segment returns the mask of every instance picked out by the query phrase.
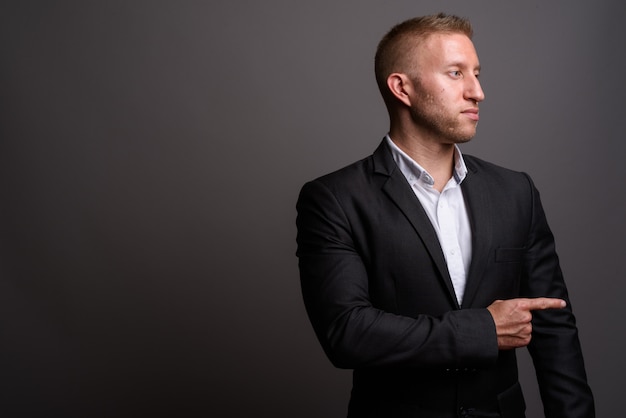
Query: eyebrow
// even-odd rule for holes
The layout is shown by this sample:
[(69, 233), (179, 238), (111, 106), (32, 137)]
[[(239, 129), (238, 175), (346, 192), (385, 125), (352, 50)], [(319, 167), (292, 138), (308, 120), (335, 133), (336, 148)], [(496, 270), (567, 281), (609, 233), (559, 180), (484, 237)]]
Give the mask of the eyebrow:
[[(458, 67), (460, 68), (467, 67), (467, 65), (460, 62), (456, 62), (449, 64), (448, 67)], [(481, 66), (480, 64), (473, 68), (473, 70), (481, 72)]]

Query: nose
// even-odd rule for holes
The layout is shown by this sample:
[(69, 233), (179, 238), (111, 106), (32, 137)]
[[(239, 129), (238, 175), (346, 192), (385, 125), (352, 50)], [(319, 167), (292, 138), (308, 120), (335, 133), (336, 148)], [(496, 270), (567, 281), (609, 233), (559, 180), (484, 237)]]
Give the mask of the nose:
[(467, 83), (465, 91), (465, 98), (472, 101), (476, 103), (483, 101), (485, 98), (485, 96), (479, 81), (478, 77), (474, 75), (466, 78), (466, 83)]

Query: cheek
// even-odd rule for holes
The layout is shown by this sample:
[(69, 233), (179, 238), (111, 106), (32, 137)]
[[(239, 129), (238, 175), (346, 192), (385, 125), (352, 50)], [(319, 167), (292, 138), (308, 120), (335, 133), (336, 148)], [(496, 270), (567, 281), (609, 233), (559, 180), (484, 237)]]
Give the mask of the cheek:
[(436, 99), (434, 95), (430, 94), (424, 94), (416, 103), (418, 108), (428, 106), (430, 107), (436, 103)]

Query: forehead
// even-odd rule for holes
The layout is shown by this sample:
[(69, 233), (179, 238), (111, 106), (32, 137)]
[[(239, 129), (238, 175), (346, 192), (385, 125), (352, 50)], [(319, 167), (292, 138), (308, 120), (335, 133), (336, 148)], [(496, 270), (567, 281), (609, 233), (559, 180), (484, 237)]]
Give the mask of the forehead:
[(447, 65), (458, 64), (473, 67), (479, 66), (479, 61), (476, 51), (472, 42), (466, 35), (457, 33), (436, 33), (428, 36), (420, 42), (417, 43), (414, 50), (418, 63), (426, 64)]

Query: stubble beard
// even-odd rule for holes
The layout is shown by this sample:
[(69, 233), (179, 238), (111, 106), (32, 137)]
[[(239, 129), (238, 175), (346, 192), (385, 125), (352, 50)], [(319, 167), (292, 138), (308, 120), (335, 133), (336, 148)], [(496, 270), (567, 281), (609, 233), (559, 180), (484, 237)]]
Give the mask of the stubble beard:
[(475, 135), (478, 121), (464, 120), (464, 116), (459, 113), (452, 112), (446, 107), (444, 103), (437, 101), (436, 97), (430, 93), (424, 86), (419, 77), (413, 77), (413, 82), (418, 88), (419, 99), (410, 109), (412, 119), (415, 124), (426, 132), (433, 138), (438, 138), (438, 142), (450, 144), (460, 144), (469, 142)]
[(473, 127), (469, 126), (470, 121), (464, 121), (460, 118), (464, 117), (459, 114), (455, 115), (451, 115), (439, 109), (439, 111), (427, 111), (426, 108), (435, 109), (438, 107), (432, 97), (426, 97), (422, 105), (411, 108), (411, 115), (414, 123), (426, 132), (433, 138), (438, 138), (440, 143), (457, 144), (468, 143), (475, 135), (478, 122), (473, 122)]

